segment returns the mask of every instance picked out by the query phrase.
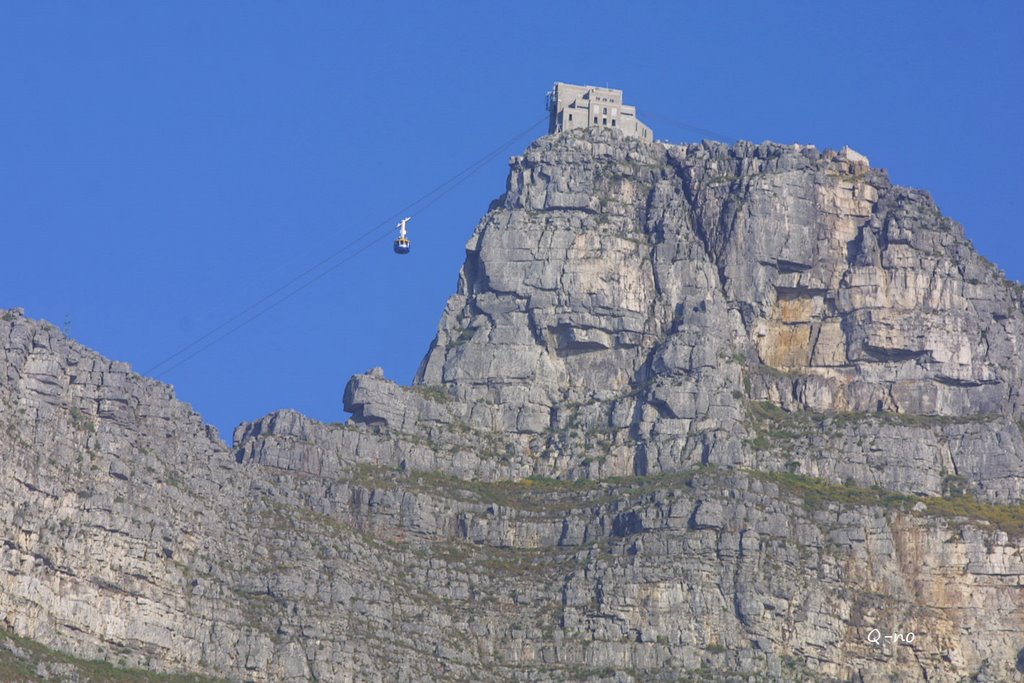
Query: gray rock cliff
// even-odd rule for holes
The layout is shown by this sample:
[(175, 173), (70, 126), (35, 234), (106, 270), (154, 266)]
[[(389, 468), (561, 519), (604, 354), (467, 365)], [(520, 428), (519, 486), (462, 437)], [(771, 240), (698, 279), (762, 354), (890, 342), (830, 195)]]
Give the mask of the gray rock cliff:
[[(598, 129), (542, 137), (511, 164), (508, 185), (468, 242), (466, 262), (413, 386), (398, 386), (377, 370), (353, 378), (345, 389), (346, 424), (323, 424), (287, 410), (239, 426), (229, 447), (163, 384), (138, 376), (13, 309), (0, 318), (0, 627), (72, 654), (131, 666), (246, 681), (631, 681), (674, 680), (1024, 681), (1024, 489), (1022, 291), (974, 251), (959, 225), (942, 216), (926, 193), (895, 186), (860, 155), (797, 146), (648, 143)], [(915, 633), (911, 643), (868, 642), (872, 630)]]

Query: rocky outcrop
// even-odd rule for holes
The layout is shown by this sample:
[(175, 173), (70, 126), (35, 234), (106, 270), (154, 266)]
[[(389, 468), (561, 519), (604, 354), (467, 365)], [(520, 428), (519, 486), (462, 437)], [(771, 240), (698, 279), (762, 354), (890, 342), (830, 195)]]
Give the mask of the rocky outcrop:
[(377, 369), (351, 379), (343, 395), (350, 422), (326, 425), (287, 410), (239, 426), (229, 447), (163, 384), (140, 377), (15, 310), (0, 315), (0, 529), (0, 628), (63, 650), (134, 666), (251, 681), (843, 680), (1024, 681), (1024, 511), (1024, 444), (1021, 432), (1021, 291), (973, 251), (959, 226), (940, 215), (926, 194), (894, 186), (858, 154), (765, 144), (667, 146), (597, 130), (544, 137), (512, 161), (508, 187), (472, 235), (459, 281), (413, 386), (398, 386)]
[[(473, 429), (503, 435), (505, 459), (471, 473), (500, 479), (531, 472), (554, 476), (599, 477), (674, 471), (698, 464), (778, 468), (799, 461), (802, 472), (915, 493), (938, 494), (944, 477), (965, 476), (976, 494), (991, 500), (1018, 501), (1024, 493), (1024, 444), (1021, 440), (1022, 291), (971, 249), (959, 225), (942, 216), (925, 193), (894, 186), (859, 154), (766, 144), (664, 146), (620, 138), (612, 132), (565, 134), (542, 139), (512, 162), (508, 191), (484, 219), (470, 241), (460, 279), (416, 382), (447, 402), (444, 411)], [(357, 421), (436, 440), (434, 407), (401, 388), (364, 375), (351, 382), (346, 403)], [(783, 454), (751, 445), (761, 430), (750, 402), (766, 401), (783, 409), (775, 421), (805, 424), (809, 415), (821, 416), (836, 437)], [(468, 476), (461, 461), (448, 469)]]

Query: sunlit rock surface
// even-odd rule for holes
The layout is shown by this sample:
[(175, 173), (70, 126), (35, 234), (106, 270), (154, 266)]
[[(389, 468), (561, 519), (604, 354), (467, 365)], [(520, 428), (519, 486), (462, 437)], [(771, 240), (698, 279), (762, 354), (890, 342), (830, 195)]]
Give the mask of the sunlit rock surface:
[[(1024, 680), (1024, 443), (1022, 439), (1022, 291), (980, 256), (924, 192), (894, 186), (860, 154), (795, 146), (646, 143), (600, 129), (544, 137), (512, 161), (508, 185), (469, 240), (461, 277), (413, 387), (396, 386), (379, 369), (354, 377), (345, 389), (346, 424), (323, 424), (287, 410), (239, 426), (229, 447), (163, 384), (138, 376), (13, 309), (0, 317), (0, 526), (0, 628), (57, 649), (131, 666), (248, 681), (764, 680), (889, 681)], [(883, 635), (914, 633), (913, 642), (868, 642), (873, 628)]]

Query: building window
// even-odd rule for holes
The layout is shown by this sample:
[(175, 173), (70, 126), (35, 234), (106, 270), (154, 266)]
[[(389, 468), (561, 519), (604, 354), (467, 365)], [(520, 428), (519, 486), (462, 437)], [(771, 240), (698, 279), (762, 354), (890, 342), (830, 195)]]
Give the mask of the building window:
[(608, 114), (608, 109), (609, 108), (605, 107), (603, 109), (603, 114)]
[(612, 126), (615, 127), (616, 127), (616, 120), (614, 119), (612, 119)]
[(594, 123), (597, 124), (598, 122), (598, 118), (596, 115), (594, 118)]
[(568, 117), (570, 122), (573, 120), (573, 115), (570, 113)]
[(603, 118), (603, 122), (602, 120), (603, 125), (607, 125), (608, 124), (608, 120), (607, 118)]

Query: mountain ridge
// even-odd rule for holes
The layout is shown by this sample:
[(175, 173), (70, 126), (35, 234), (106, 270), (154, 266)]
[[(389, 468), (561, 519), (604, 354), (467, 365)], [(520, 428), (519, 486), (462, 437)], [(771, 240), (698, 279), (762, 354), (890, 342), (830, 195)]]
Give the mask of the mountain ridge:
[[(165, 385), (139, 376), (13, 310), (0, 315), (2, 421), (0, 624), (12, 632), (85, 657), (120, 658), (128, 665), (253, 681), (352, 680), (882, 680), (1021, 680), (1024, 446), (1022, 435), (1022, 293), (970, 247), (959, 225), (942, 216), (925, 193), (896, 186), (858, 154), (768, 143), (665, 145), (596, 130), (543, 137), (510, 162), (509, 182), (468, 242), (466, 263), (412, 387), (398, 386), (377, 369), (351, 379), (343, 394), (349, 422), (329, 425), (286, 410), (238, 426), (229, 446)], [(870, 629), (915, 631), (915, 642), (883, 647), (866, 639)]]

